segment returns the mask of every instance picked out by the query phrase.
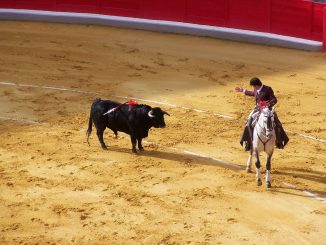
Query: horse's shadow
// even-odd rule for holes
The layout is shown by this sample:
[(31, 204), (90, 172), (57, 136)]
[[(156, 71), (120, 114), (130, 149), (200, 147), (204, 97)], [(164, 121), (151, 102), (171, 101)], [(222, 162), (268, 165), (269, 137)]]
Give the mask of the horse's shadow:
[[(273, 187), (270, 191), (283, 194), (289, 195), (302, 197), (306, 197), (307, 199), (307, 194), (304, 193), (305, 191), (312, 192), (312, 193), (317, 195), (318, 197), (323, 199), (326, 200), (326, 192), (324, 191), (307, 189), (294, 186), (292, 187), (288, 187), (281, 184), (277, 186), (273, 186)], [(293, 193), (293, 190), (297, 192)]]
[[(283, 168), (280, 170), (276, 171), (275, 175), (292, 177), (298, 179), (306, 180), (311, 181), (318, 183), (324, 184), (326, 187), (326, 172), (324, 172), (312, 170), (306, 171), (308, 170), (292, 167), (286, 167), (288, 168)], [(323, 190), (313, 190), (313, 192), (324, 198), (326, 198), (326, 191), (325, 189)], [(295, 188), (291, 188), (293, 189), (297, 189), (301, 191), (303, 191), (306, 189)]]
[[(308, 171), (304, 169), (296, 168), (290, 167), (292, 168), (287, 167), (289, 168), (282, 168), (282, 171), (277, 171), (277, 174), (280, 175), (291, 176), (295, 178), (298, 178), (316, 182), (321, 183), (326, 185), (326, 172), (311, 170)], [(291, 171), (292, 172), (287, 172), (287, 171)]]
[[(144, 157), (153, 158), (172, 161), (179, 162), (182, 164), (188, 164), (201, 165), (214, 166), (232, 170), (233, 171), (237, 172), (245, 170), (245, 166), (232, 163), (227, 163), (210, 157), (206, 157), (189, 154), (181, 152), (172, 152), (168, 150), (166, 151), (147, 148), (145, 151), (140, 151), (136, 154), (132, 153), (131, 149), (114, 146), (108, 146), (108, 152), (116, 152), (132, 156), (136, 158), (139, 157)], [(298, 168), (286, 168), (279, 170), (272, 170), (272, 174), (282, 176), (287, 176), (300, 178), (306, 180), (314, 181), (320, 183), (326, 183), (325, 173), (317, 171), (313, 171), (305, 172), (305, 170)], [(298, 194), (292, 193), (286, 190), (292, 190), (303, 191), (306, 189), (301, 189), (297, 187), (287, 187), (281, 184), (272, 187), (271, 191), (292, 195), (301, 196), (306, 196), (303, 194)], [(326, 191), (321, 191), (314, 190), (312, 191), (322, 197), (326, 197)], [(287, 170), (292, 172), (287, 172)]]
[(146, 151), (140, 151), (136, 154), (132, 153), (131, 149), (123, 148), (116, 146), (111, 146), (107, 148), (109, 152), (112, 151), (132, 155), (135, 157), (148, 157), (166, 160), (175, 161), (185, 164), (206, 165), (212, 166), (216, 166), (228, 169), (235, 171), (243, 170), (244, 166), (239, 165), (232, 163), (225, 162), (220, 160), (209, 157), (199, 156), (191, 154), (184, 153), (178, 152), (164, 151), (149, 149), (144, 150)]

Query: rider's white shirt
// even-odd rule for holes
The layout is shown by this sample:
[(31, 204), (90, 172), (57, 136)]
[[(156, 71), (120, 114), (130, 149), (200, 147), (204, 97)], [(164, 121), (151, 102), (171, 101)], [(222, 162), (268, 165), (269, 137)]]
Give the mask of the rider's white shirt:
[(259, 94), (264, 85), (263, 85), (257, 90), (257, 94)]

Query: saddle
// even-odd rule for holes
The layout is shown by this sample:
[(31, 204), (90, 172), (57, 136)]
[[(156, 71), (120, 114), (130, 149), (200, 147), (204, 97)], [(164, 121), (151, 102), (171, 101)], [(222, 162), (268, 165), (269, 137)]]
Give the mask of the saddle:
[[(246, 150), (250, 150), (252, 143), (252, 138), (253, 130), (256, 124), (261, 113), (260, 109), (257, 112), (253, 113), (252, 117), (247, 122), (240, 140), (240, 145), (241, 143), (242, 147), (244, 142), (247, 142), (245, 149)], [(286, 145), (288, 143), (289, 139), (285, 131), (282, 126), (281, 122), (280, 122), (276, 113), (274, 113), (275, 128), (276, 140), (276, 147), (279, 149), (283, 149)], [(265, 107), (263, 106), (268, 106), (268, 104), (264, 105), (266, 104), (260, 103), (260, 108)]]
[(258, 112), (254, 115), (253, 115), (251, 124), (250, 125), (253, 130), (255, 126), (261, 113), (259, 112)]

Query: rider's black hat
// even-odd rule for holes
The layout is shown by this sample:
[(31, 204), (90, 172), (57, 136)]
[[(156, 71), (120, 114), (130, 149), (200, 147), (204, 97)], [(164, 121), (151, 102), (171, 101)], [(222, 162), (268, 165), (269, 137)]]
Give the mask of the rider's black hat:
[(261, 86), (262, 84), (262, 83), (259, 78), (255, 77), (250, 80), (250, 85), (253, 86)]

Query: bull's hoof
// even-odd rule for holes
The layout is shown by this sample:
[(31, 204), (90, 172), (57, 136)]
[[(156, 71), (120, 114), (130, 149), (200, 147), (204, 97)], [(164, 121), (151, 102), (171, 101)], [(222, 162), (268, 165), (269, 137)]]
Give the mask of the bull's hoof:
[(252, 172), (251, 168), (248, 168), (247, 166), (246, 171), (248, 173), (252, 173)]
[(108, 150), (108, 147), (106, 146), (102, 146), (103, 151), (104, 150)]
[(139, 151), (144, 151), (144, 149), (145, 148), (141, 147), (140, 146)]
[(257, 179), (257, 185), (260, 186), (262, 185), (262, 183), (261, 179)]
[(137, 154), (137, 150), (136, 149), (132, 149), (132, 153), (135, 154)]
[(266, 187), (269, 188), (271, 188), (272, 187), (270, 181), (267, 181), (266, 183)]

